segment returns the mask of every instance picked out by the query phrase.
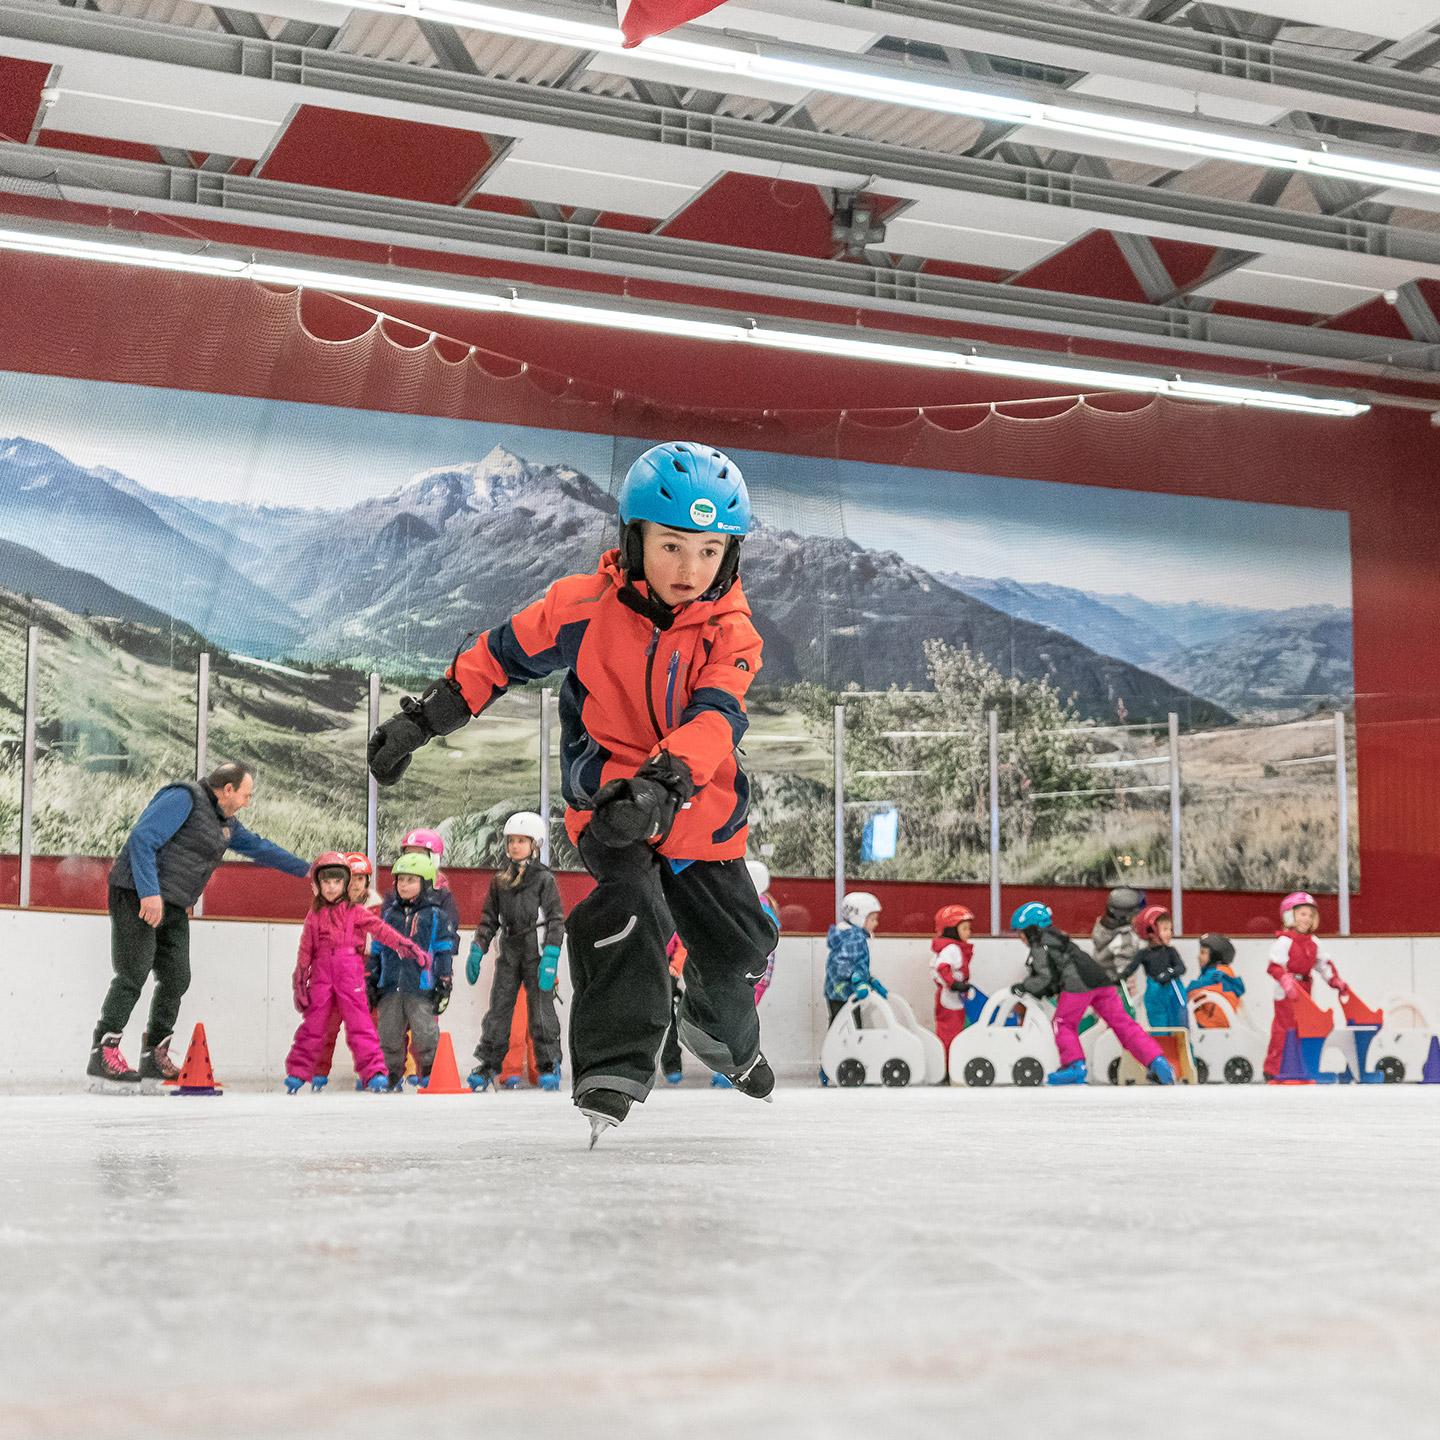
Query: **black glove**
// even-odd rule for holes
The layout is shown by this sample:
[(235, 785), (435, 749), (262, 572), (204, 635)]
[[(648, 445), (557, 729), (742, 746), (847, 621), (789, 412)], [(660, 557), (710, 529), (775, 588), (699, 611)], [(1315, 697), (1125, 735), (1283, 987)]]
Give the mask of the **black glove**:
[(1029, 993), (1023, 983), (1016, 983), (1010, 987), (1011, 993), (1017, 996), (1027, 996)]
[(401, 712), (377, 727), (366, 746), (369, 770), (379, 784), (387, 786), (397, 782), (409, 766), (412, 753), (433, 738), (457, 731), (473, 717), (458, 685), (452, 680), (443, 678), (433, 683), (420, 697), (406, 696), (401, 700)]
[(948, 988), (957, 995), (961, 996), (965, 996), (969, 994), (971, 990), (971, 986), (967, 983), (960, 981), (952, 981)]
[(373, 1012), (379, 1004), (380, 995), (377, 978), (371, 975), (366, 976), (366, 988), (367, 1006)]
[(438, 1016), (444, 1014), (450, 1001), (453, 985), (453, 977), (447, 976), (435, 980), (434, 1002), (435, 1014)]
[(634, 777), (613, 779), (596, 793), (590, 830), (601, 843), (616, 848), (640, 842), (661, 842), (666, 838), (681, 807), (694, 794), (695, 786), (684, 761), (663, 750), (643, 765)]

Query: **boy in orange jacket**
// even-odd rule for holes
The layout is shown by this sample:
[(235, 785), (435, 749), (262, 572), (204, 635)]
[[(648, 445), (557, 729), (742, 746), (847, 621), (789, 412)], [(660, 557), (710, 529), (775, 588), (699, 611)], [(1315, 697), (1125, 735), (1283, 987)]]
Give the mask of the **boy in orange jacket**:
[(565, 670), (559, 703), (567, 832), (598, 884), (570, 916), (568, 935), (573, 994), (569, 1021), (574, 1101), (591, 1122), (591, 1143), (649, 1094), (671, 1008), (665, 944), (677, 931), (689, 952), (676, 1028), (684, 1046), (749, 1097), (769, 1100), (775, 1078), (760, 1049), (754, 991), (777, 937), (745, 869), (749, 785), (735, 751), (748, 725), (744, 697), (760, 668), (762, 647), (739, 581), (739, 546), (750, 525), (749, 495), (738, 467), (720, 452), (698, 444), (671, 442), (648, 449), (629, 469), (619, 495), (620, 546), (603, 554), (596, 573), (561, 578), (538, 600), (461, 651), (447, 673), (375, 731), (368, 748), (370, 770), (381, 785), (397, 782), (421, 744), (459, 729), (512, 685)]

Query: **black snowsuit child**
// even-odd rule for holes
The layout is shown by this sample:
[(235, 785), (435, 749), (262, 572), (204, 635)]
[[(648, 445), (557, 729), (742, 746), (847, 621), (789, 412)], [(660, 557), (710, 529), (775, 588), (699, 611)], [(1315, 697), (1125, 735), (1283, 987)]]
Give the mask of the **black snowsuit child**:
[(485, 952), (498, 932), (500, 943), (488, 1009), (482, 1027), (482, 1036), (474, 1052), (479, 1071), (498, 1076), (508, 1049), (514, 1008), (519, 991), (523, 984), (537, 1067), (541, 1073), (553, 1070), (561, 1060), (560, 1031), (553, 988), (541, 988), (541, 952), (548, 947), (560, 948), (565, 932), (565, 917), (554, 873), (536, 857), (520, 864), (508, 862), (492, 879), (473, 944)]

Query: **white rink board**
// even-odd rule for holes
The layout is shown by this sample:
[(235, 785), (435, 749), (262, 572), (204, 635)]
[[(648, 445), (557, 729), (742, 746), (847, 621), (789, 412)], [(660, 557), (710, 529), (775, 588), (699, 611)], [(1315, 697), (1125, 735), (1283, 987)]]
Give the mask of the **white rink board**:
[[(108, 917), (0, 910), (0, 1088), (32, 1088), (81, 1079), (91, 1036), (110, 974)], [(223, 1081), (278, 1084), (296, 1024), (290, 983), (300, 926), (202, 919), (192, 922), (192, 984), (181, 1013), (177, 1039), (182, 1048), (196, 1020), (205, 1022), (217, 1073)], [(816, 1065), (828, 1018), (822, 992), (826, 946), (823, 937), (782, 938), (773, 983), (761, 1007), (763, 1045), (781, 1077), (799, 1077)], [(1440, 937), (1326, 940), (1347, 980), (1367, 1003), (1378, 1006), (1390, 994), (1417, 993), (1440, 1013)], [(872, 945), (874, 974), (909, 1000), (924, 1024), (934, 1014), (928, 940), (878, 938)], [(479, 1036), (493, 965), (487, 957), (479, 986), (473, 989), (460, 977), (442, 1026), (452, 1035), (462, 1071)], [(1024, 946), (1012, 940), (979, 940), (971, 974), (989, 994), (1020, 977)], [(1263, 971), (1269, 940), (1237, 940), (1238, 970), (1250, 989), (1245, 1000), (1255, 1021), (1268, 1026), (1271, 984)], [(150, 992), (147, 987), (127, 1032), (128, 1057), (136, 1061)], [(352, 1075), (343, 1042), (337, 1052), (337, 1082)], [(1193, 974), (1197, 942), (1182, 939), (1177, 943)], [(563, 1000), (571, 987), (563, 958), (558, 990)], [(1322, 984), (1316, 998), (1328, 1000)]]

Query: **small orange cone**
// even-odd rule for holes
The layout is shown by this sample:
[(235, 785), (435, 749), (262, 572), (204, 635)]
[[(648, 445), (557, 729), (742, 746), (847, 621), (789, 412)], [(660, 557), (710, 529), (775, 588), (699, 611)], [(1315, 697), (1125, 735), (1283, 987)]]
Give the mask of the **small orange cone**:
[(529, 1023), (527, 997), (523, 987), (518, 994), (513, 1012), (509, 1044), (500, 1074), (501, 1081), (505, 1088), (517, 1088), (525, 1080), (533, 1087), (538, 1081), (538, 1070)]
[(435, 1057), (428, 1081), (417, 1091), (421, 1095), (470, 1095), (470, 1090), (461, 1080), (455, 1059), (452, 1040), (448, 1032), (441, 1031)]
[(178, 1096), (211, 1096), (223, 1094), (223, 1088), (216, 1083), (210, 1058), (205, 1030), (203, 1023), (196, 1023), (177, 1085), (173, 1093)]

